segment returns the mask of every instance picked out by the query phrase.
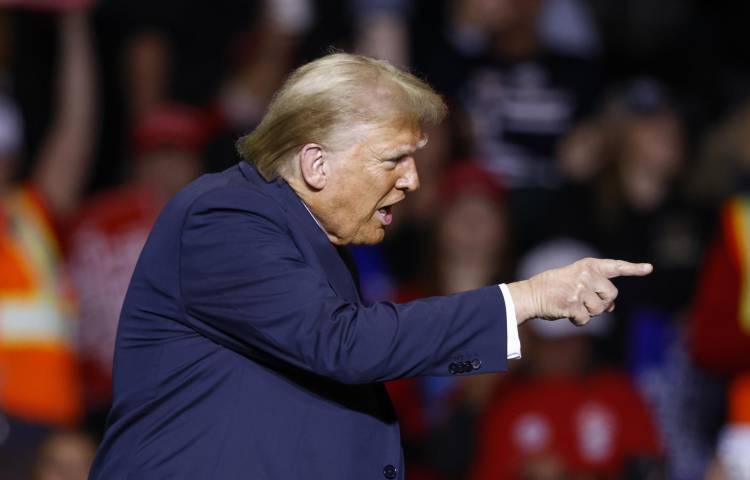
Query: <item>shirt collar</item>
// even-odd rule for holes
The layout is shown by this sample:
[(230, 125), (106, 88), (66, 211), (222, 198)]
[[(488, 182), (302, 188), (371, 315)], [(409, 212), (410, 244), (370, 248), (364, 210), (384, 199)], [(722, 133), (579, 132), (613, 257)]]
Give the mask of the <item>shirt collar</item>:
[(305, 202), (300, 199), (302, 204), (318, 226), (327, 236), (327, 233), (320, 223), (316, 216), (313, 214)]

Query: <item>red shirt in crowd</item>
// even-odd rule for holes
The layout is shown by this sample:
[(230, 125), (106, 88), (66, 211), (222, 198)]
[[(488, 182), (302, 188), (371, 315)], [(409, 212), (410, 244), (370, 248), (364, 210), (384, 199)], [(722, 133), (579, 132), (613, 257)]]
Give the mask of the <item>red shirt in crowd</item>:
[(485, 416), (479, 419), (478, 455), (472, 477), (475, 480), (519, 479), (529, 463), (541, 458), (554, 459), (567, 473), (593, 475), (605, 478), (618, 478), (627, 458), (642, 456), (659, 456), (661, 451), (657, 433), (644, 403), (627, 377), (617, 373), (600, 373), (581, 378), (543, 378), (509, 383), (489, 406)]
[(117, 325), (124, 297), (138, 257), (162, 204), (148, 188), (130, 185), (101, 194), (89, 200), (71, 230), (69, 249), (69, 269), (79, 297), (80, 315), (79, 353), (83, 367), (84, 385), (89, 403), (96, 405), (107, 405), (111, 397), (111, 371)]

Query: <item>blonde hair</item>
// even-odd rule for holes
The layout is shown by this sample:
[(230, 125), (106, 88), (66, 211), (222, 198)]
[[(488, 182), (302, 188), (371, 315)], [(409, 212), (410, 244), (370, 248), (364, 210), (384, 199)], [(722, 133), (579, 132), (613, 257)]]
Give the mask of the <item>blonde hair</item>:
[(263, 177), (270, 180), (282, 173), (297, 150), (306, 143), (317, 143), (330, 148), (337, 148), (337, 144), (358, 125), (372, 125), (397, 121), (421, 126), (441, 123), (447, 112), (447, 108), (441, 97), (427, 84), (413, 75), (399, 69), (384, 61), (347, 53), (333, 53), (306, 64), (293, 71), (275, 96), (257, 129), (237, 140), (237, 150), (244, 159), (255, 166)]

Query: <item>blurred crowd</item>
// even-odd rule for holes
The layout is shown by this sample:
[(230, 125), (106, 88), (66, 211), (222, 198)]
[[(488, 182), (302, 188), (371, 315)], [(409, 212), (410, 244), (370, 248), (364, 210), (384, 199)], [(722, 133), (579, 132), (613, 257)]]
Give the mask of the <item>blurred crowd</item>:
[(233, 142), (259, 122), (271, 97), (291, 68), (336, 49), (384, 58), (421, 76), (437, 89), (452, 110), (448, 121), (428, 131), (429, 145), (417, 154), (422, 188), (397, 208), (384, 244), (350, 249), (367, 301), (405, 301), (519, 279), (590, 256), (652, 262), (656, 271), (646, 279), (620, 280), (617, 308), (583, 328), (535, 319), (520, 328), (523, 358), (502, 375), (404, 379), (387, 385), (400, 419), (409, 480), (750, 479), (750, 63), (743, 47), (750, 6), (741, 2), (680, 0), (370, 0), (2, 0), (0, 10), (0, 479), (76, 480), (85, 478), (105, 423), (111, 397), (111, 368), (119, 311), (137, 258), (162, 205), (181, 187), (204, 172), (223, 170), (239, 161)]

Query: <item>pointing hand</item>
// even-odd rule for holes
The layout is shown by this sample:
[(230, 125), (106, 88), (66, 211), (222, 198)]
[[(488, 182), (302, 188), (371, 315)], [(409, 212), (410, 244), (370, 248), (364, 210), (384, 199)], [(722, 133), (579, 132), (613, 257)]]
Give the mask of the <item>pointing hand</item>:
[(614, 309), (614, 302), (618, 294), (617, 289), (609, 279), (622, 276), (645, 276), (652, 272), (653, 266), (647, 263), (632, 263), (620, 260), (585, 258), (567, 266), (542, 272), (526, 280), (509, 284), (508, 287), (514, 303), (518, 323), (537, 317), (553, 320), (561, 318), (568, 318), (576, 325), (585, 325), (592, 317)]

